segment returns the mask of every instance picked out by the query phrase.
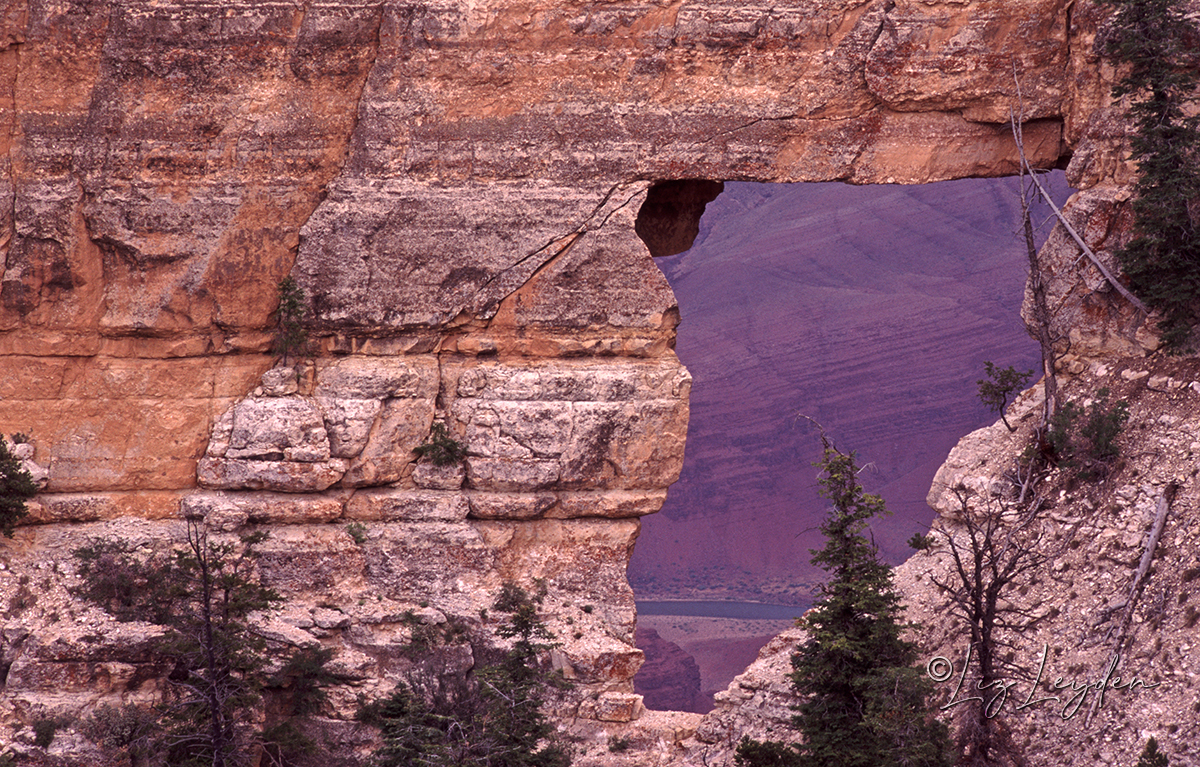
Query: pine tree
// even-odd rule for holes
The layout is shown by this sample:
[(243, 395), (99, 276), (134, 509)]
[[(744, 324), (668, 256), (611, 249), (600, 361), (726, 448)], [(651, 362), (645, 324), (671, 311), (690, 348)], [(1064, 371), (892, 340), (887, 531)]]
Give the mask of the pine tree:
[(1135, 187), (1133, 239), (1116, 253), (1132, 290), (1151, 307), (1162, 312), (1160, 326), (1165, 347), (1178, 351), (1186, 346), (1192, 327), (1200, 317), (1200, 115), (1194, 111), (1200, 77), (1200, 32), (1186, 16), (1187, 3), (1182, 0), (1100, 0), (1115, 10), (1104, 46), (1107, 55), (1128, 69), (1112, 91), (1115, 98), (1131, 97), (1130, 115), (1135, 125), (1131, 155), (1139, 165)]
[(277, 328), (274, 351), (282, 357), (283, 364), (287, 364), (289, 357), (293, 355), (302, 356), (309, 353), (309, 336), (304, 323), (308, 314), (307, 297), (305, 292), (293, 278), (289, 276), (280, 281), (278, 288), (278, 307), (276, 311)]
[[(97, 604), (120, 621), (147, 621), (165, 629), (153, 646), (157, 655), (174, 667), (164, 682), (164, 693), (152, 724), (141, 727), (139, 748), (181, 767), (228, 767), (251, 763), (260, 748), (272, 755), (309, 746), (290, 718), (312, 713), (324, 700), (323, 686), (335, 681), (323, 667), (332, 654), (317, 647), (291, 649), (281, 671), (268, 675), (267, 641), (252, 626), (251, 615), (276, 608), (283, 598), (255, 578), (256, 545), (267, 537), (263, 532), (242, 537), (238, 543), (210, 540), (202, 520), (188, 519), (183, 546), (158, 555), (140, 556), (133, 545), (121, 540), (97, 540), (75, 552), (82, 582), (75, 595)], [(279, 688), (286, 700), (284, 715), (273, 717), (268, 734), (260, 731), (262, 692), (268, 687)]]
[(550, 646), (544, 641), (553, 638), (537, 615), (545, 592), (530, 594), (514, 584), (505, 584), (493, 608), (511, 617), (497, 632), (500, 636), (515, 640), (513, 646), (498, 663), (481, 672), (481, 692), (488, 710), (486, 728), (495, 740), (494, 751), (499, 757), (488, 763), (503, 767), (568, 767), (571, 761), (568, 754), (553, 738), (554, 728), (541, 708), (552, 681), (540, 667), (539, 658)]
[(35, 495), (36, 487), (29, 472), (23, 468), (20, 460), (10, 451), (7, 440), (0, 434), (0, 532), (7, 537), (12, 537), (15, 523), (27, 514), (26, 501)]
[(838, 764), (844, 767), (883, 767), (904, 765), (942, 767), (952, 762), (947, 728), (932, 716), (927, 701), (932, 692), (931, 684), (917, 667), (917, 648), (901, 636), (905, 629), (899, 595), (893, 590), (891, 568), (879, 560), (877, 546), (865, 535), (870, 519), (888, 513), (880, 496), (865, 493), (858, 481), (854, 455), (841, 453), (822, 435), (824, 455), (820, 485), (833, 506), (821, 529), (827, 543), (811, 559), (830, 574), (816, 605), (801, 622), (810, 636), (792, 657), (792, 685), (800, 697), (793, 723), (803, 736), (803, 742), (794, 748), (744, 739), (738, 750), (737, 763), (749, 767)]

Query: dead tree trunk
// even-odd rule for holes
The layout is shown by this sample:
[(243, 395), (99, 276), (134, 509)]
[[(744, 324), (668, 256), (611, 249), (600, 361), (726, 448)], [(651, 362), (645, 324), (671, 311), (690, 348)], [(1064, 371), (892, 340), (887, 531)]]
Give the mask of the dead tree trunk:
[(1029, 289), (1033, 306), (1034, 335), (1039, 344), (1043, 372), (1044, 404), (1042, 428), (1046, 428), (1057, 409), (1057, 391), (1055, 338), (1050, 333), (1051, 315), (1036, 246), (1031, 218), (1031, 203), (1033, 195), (1026, 179), (1027, 174), (1035, 186), (1041, 191), (1046, 202), (1053, 207), (1053, 202), (1047, 197), (1036, 180), (1026, 158), (1023, 142), (1023, 104), (1020, 115), (1009, 114), (1015, 143), (1020, 156), (1019, 178), (1023, 233), (1025, 240), (1029, 265)]

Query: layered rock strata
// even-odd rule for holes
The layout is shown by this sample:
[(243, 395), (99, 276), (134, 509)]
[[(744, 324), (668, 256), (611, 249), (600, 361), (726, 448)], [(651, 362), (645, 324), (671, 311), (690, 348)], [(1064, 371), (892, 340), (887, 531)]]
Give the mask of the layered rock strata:
[[(49, 481), (25, 527), (1, 547), (6, 599), (37, 583), (40, 595), (5, 613), (2, 739), (27, 744), (31, 720), (147, 695), (144, 637), (69, 598), (73, 548), (98, 535), (156, 544), (172, 541), (185, 515), (203, 516), (213, 530), (270, 529), (261, 574), (290, 598), (276, 624), (279, 637), (328, 644), (361, 688), (383, 688), (401, 672), (389, 656), (406, 635), (400, 616), (429, 603), (429, 620), (478, 618), (502, 580), (546, 578), (551, 625), (564, 643), (561, 665), (589, 685), (576, 712), (605, 720), (637, 714), (628, 683), (641, 658), (632, 645), (634, 611), (623, 570), (642, 514), (653, 512), (680, 468), (688, 379), (670, 350), (678, 311), (650, 253), (681, 246), (695, 219), (720, 180), (906, 183), (1012, 172), (1018, 166), (1007, 119), (1021, 89), (1027, 149), (1035, 166), (1063, 165), (1082, 192), (1069, 213), (1102, 248), (1123, 226), (1124, 138), (1094, 46), (1102, 13), (1092, 1), (828, 0), (783, 7), (720, 1), (619, 3), (155, 2), (125, 0), (80, 4), (15, 0), (0, 17), (0, 240), (0, 429), (30, 432)], [(1060, 242), (1047, 257), (1076, 355), (1137, 352), (1154, 344), (1136, 317)], [(312, 362), (294, 379), (274, 368), (270, 349), (276, 284), (292, 274), (311, 297)], [(412, 460), (435, 418), (468, 447), (463, 473), (430, 471)], [(345, 689), (329, 713), (345, 716), (352, 695)], [(361, 543), (343, 529), (351, 519), (367, 527)]]

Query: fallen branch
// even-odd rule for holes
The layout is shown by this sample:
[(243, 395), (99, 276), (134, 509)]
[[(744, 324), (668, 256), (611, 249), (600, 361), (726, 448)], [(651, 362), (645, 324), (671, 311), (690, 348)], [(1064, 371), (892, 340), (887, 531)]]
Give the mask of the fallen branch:
[[(1126, 611), (1118, 634), (1110, 664), (1115, 669), (1120, 661), (1120, 655), (1126, 641), (1136, 603), (1153, 560), (1155, 551), (1162, 534), (1176, 488), (1173, 483), (1164, 488), (1157, 501), (1155, 518), (1145, 545), (1145, 549), (1132, 583), (1128, 597), (1123, 606)], [(1084, 722), (1085, 727), (1090, 723), (1102, 696), (1097, 696), (1093, 701)]]
[(1031, 175), (1031, 179), (1060, 222), (1089, 259), (1116, 290), (1139, 310), (1148, 314), (1149, 310), (1145, 305), (1116, 279), (1102, 263), (1060, 211), (1054, 204), (1045, 190), (1038, 181), (1036, 177)]
[[(1163, 490), (1157, 502), (1155, 519), (1141, 560), (1133, 581), (1128, 598), (1129, 603), (1133, 604), (1151, 565), (1157, 544), (1161, 536), (1169, 510), (1171, 498), (1176, 487), (1172, 484)], [(1129, 621), (1127, 616), (1125, 623)]]

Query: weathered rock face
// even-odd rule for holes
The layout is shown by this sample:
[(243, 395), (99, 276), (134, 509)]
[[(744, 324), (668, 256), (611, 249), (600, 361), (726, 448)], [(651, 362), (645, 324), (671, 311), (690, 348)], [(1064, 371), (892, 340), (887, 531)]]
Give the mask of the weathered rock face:
[[(1123, 180), (1110, 124), (1085, 127), (1100, 105), (1096, 58), (1079, 51), (1095, 37), (1096, 11), (1057, 1), (1031, 4), (824, 2), (783, 10), (734, 5), (395, 6), (385, 3), (154, 5), (116, 2), (87, 8), (22, 3), (5, 20), (8, 219), (3, 284), (4, 421), (35, 427), (56, 477), (52, 490), (188, 488), (213, 423), (269, 366), (251, 353), (266, 349), (274, 285), (291, 269), (311, 294), (325, 353), (662, 356), (676, 321), (671, 294), (631, 227), (651, 181), (684, 178), (917, 182), (1014, 170), (1014, 155), (1005, 121), (1014, 98), (1013, 61), (1022, 80), (1029, 151), (1044, 166), (1071, 155), (1077, 181), (1090, 186)], [(1070, 154), (1086, 144), (1091, 160)]]
[[(638, 234), (638, 214), (657, 181), (710, 180), (654, 190), (655, 228), (673, 248), (695, 222), (663, 225), (662, 209), (695, 218), (719, 180), (901, 182), (1011, 173), (1017, 166), (1007, 118), (1021, 80), (1027, 148), (1035, 165), (1062, 164), (1087, 192), (1071, 211), (1101, 241), (1121, 215), (1123, 131), (1108, 106), (1106, 73), (1091, 50), (1101, 17), (1093, 2), (825, 0), (782, 8), (721, 0), (641, 3), (142, 2), (133, 0), (72, 4), (17, 0), (0, 17), (0, 328), (0, 430), (30, 432), (49, 481), (25, 528), (1, 546), (6, 595), (27, 576), (47, 585), (33, 604), (5, 615), (4, 740), (45, 711), (77, 714), (99, 700), (124, 700), (150, 689), (136, 670), (144, 643), (67, 597), (72, 549), (96, 534), (169, 541), (187, 513), (228, 534), (252, 524), (271, 527), (262, 576), (289, 596), (289, 609), (275, 620), (280, 637), (320, 639), (371, 690), (399, 673), (384, 651), (406, 636), (397, 616), (425, 601), (440, 615), (475, 621), (503, 579), (547, 579), (552, 627), (565, 642), (563, 666), (588, 686), (580, 712), (596, 717), (631, 716), (633, 601), (623, 574), (640, 515), (656, 511), (682, 460), (689, 380), (671, 351), (677, 315), (672, 294)], [(1081, 356), (1153, 346), (1143, 327), (1059, 245), (1053, 277)], [(292, 274), (311, 296), (314, 361), (298, 375), (273, 369), (269, 351), (277, 282)], [(413, 463), (435, 419), (468, 447), (462, 472)], [(342, 519), (367, 525), (362, 543), (342, 530)]]

